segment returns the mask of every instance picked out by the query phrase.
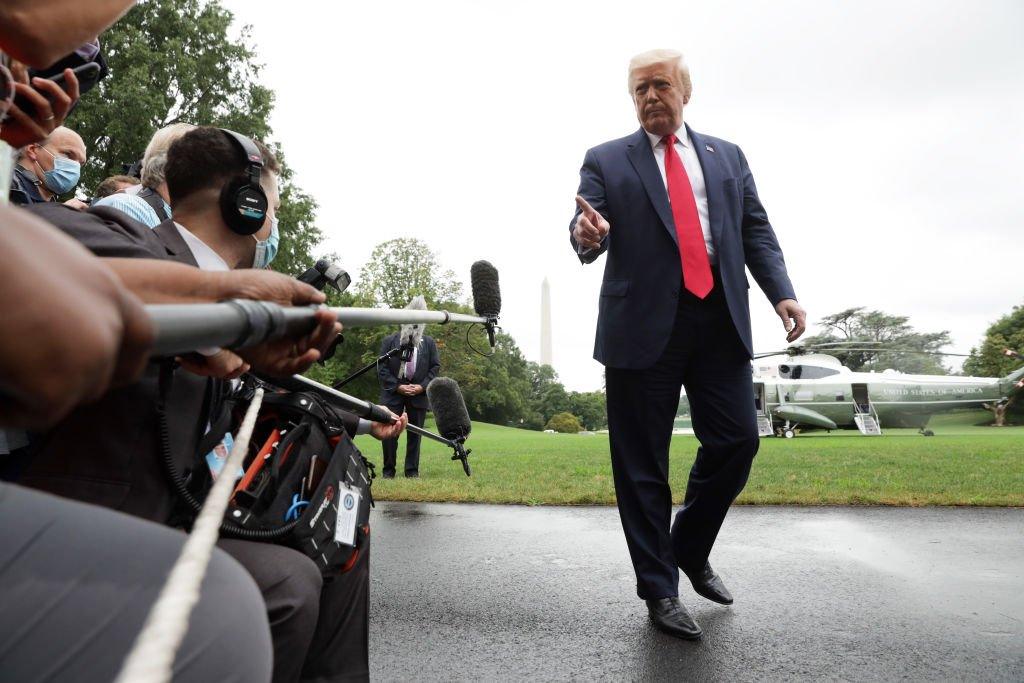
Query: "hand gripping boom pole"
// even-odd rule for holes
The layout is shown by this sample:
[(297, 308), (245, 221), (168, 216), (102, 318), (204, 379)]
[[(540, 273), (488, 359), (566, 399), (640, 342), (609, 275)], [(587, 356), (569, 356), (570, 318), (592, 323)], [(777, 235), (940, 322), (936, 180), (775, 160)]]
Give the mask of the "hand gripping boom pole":
[[(220, 303), (148, 305), (146, 309), (156, 328), (153, 356), (169, 356), (211, 347), (242, 348), (283, 336), (300, 336), (314, 328), (316, 307), (283, 307), (270, 302), (242, 300), (233, 300)], [(405, 309), (332, 308), (345, 328), (389, 325), (422, 324), (476, 323), (485, 325), (493, 349), (495, 342), (495, 331), (501, 306), (498, 272), (488, 261), (477, 261), (472, 265), (471, 274), (475, 316), (443, 311), (429, 311)]]
[[(145, 307), (155, 327), (155, 339), (152, 356), (171, 356), (210, 347), (242, 348), (285, 336), (299, 336), (313, 329), (317, 307), (285, 307), (269, 302), (242, 300), (234, 300), (220, 303), (182, 304), (152, 304)], [(331, 308), (346, 329), (383, 325), (473, 323), (494, 326), (498, 318), (437, 311), (422, 311), (399, 309), (343, 308)]]

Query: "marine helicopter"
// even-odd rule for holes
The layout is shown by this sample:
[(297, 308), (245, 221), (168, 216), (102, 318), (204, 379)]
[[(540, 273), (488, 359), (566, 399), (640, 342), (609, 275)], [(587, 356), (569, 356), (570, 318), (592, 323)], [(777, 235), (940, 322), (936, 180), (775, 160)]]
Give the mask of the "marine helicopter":
[[(871, 342), (855, 342), (860, 348), (846, 347), (847, 341), (810, 347), (793, 346), (783, 351), (756, 355), (754, 362), (754, 402), (760, 436), (779, 436), (792, 439), (797, 432), (815, 429), (856, 429), (865, 436), (880, 436), (883, 426), (915, 427), (926, 437), (934, 434), (926, 427), (932, 415), (950, 410), (1003, 403), (1024, 389), (1024, 365), (1002, 378), (941, 375), (905, 374), (891, 369), (880, 372), (853, 372), (827, 351), (879, 351)], [(1024, 356), (1007, 349), (1005, 354), (1024, 361)], [(684, 395), (681, 400), (681, 410), (689, 405)]]

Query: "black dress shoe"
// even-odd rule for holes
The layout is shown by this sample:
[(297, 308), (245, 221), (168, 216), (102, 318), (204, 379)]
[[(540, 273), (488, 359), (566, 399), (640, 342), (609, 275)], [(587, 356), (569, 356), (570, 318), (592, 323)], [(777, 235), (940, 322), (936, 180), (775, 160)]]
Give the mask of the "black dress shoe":
[(405, 477), (408, 478), (419, 478), (420, 475), (419, 475), (418, 471), (409, 471), (405, 472)]
[(733, 597), (715, 571), (711, 567), (707, 562), (703, 569), (693, 574), (686, 573), (695, 591), (699, 595), (719, 604), (728, 605), (733, 604)]
[(659, 630), (679, 638), (687, 640), (695, 640), (701, 637), (702, 631), (683, 605), (679, 601), (678, 597), (671, 597), (652, 600), (646, 600), (651, 620)]
[(381, 474), (384, 479), (394, 479), (395, 477), (395, 472), (393, 471), (385, 471)]

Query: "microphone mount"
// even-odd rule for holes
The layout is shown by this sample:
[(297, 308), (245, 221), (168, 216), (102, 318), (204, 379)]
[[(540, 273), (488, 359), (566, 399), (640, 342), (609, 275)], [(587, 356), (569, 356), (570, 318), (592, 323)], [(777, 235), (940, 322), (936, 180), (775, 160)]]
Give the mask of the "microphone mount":
[(339, 266), (326, 259), (320, 259), (312, 266), (296, 278), (310, 285), (323, 292), (328, 285), (340, 293), (345, 291), (351, 283), (351, 278), (348, 273)]
[(465, 448), (465, 436), (451, 441), (451, 446), (454, 450), (454, 454), (450, 457), (452, 461), (460, 460), (464, 471), (467, 476), (471, 476), (471, 469), (469, 464), (468, 457), (473, 451)]

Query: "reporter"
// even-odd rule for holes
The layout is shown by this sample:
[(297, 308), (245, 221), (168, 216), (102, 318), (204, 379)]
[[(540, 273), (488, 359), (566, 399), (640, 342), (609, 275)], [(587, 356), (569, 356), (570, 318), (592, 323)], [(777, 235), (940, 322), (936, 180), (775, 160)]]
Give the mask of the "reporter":
[[(231, 297), (257, 298), (298, 305), (323, 302), (325, 294), (295, 280), (263, 269), (276, 254), (277, 165), (269, 151), (253, 142), (262, 166), (255, 170), (243, 143), (220, 129), (199, 128), (178, 139), (169, 149), (166, 176), (174, 217), (151, 229), (108, 207), (96, 207), (83, 214), (60, 205), (36, 205), (29, 210), (47, 218), (103, 257), (123, 282), (145, 300), (206, 300)], [(176, 499), (161, 462), (158, 371), (151, 368), (139, 383), (112, 392), (94, 405), (82, 407), (35, 442), (21, 483), (61, 495), (106, 506), (158, 522), (175, 525), (182, 520), (174, 515)], [(334, 680), (345, 676), (368, 677), (368, 626), (369, 543), (352, 569), (324, 586), (318, 569), (308, 557), (289, 548), (240, 540), (222, 540), (219, 545), (241, 562), (260, 587), (270, 616), (274, 653), (274, 680), (289, 681), (304, 676)], [(178, 472), (190, 473), (197, 466), (197, 446), (226, 398), (225, 383), (178, 371), (165, 395), (170, 456)], [(318, 311), (319, 327), (299, 342), (278, 340), (238, 353), (243, 362), (270, 373), (289, 374), (306, 369), (342, 329), (327, 309)], [(255, 175), (267, 200), (263, 222), (252, 226), (251, 235), (229, 225), (221, 200), (226, 187), (252, 186)], [(218, 354), (214, 360), (192, 357), (185, 363), (205, 374), (234, 375), (240, 366), (227, 355)], [(349, 414), (345, 427), (351, 437), (370, 425)], [(406, 425), (403, 417), (395, 427), (373, 430), (378, 437), (395, 435)], [(154, 258), (166, 260), (159, 269), (151, 267)]]
[[(0, 649), (0, 668), (6, 680), (112, 680), (130, 649), (185, 539), (183, 534), (101, 508), (79, 504), (0, 482), (0, 642), (15, 646)], [(54, 422), (75, 405), (139, 374), (152, 338), (152, 328), (138, 300), (124, 289), (112, 272), (77, 243), (23, 211), (0, 206), (0, 309), (5, 312), (4, 335), (0, 336), (0, 425), (38, 428)], [(174, 663), (175, 680), (269, 680), (271, 647), (263, 602), (250, 576), (222, 551), (215, 551), (191, 625)]]
[(44, 141), (26, 145), (19, 151), (10, 189), (9, 198), (12, 204), (21, 205), (54, 201), (61, 195), (69, 193), (78, 185), (82, 167), (86, 161), (87, 150), (83, 140), (75, 131), (62, 126), (54, 130)]
[(172, 143), (196, 127), (186, 123), (175, 123), (158, 130), (147, 145), (142, 161), (141, 178), (141, 187), (120, 193), (112, 193), (106, 198), (102, 198), (93, 205), (98, 207), (107, 206), (120, 210), (136, 220), (152, 228), (171, 218), (170, 198), (165, 173), (168, 149)]
[(129, 188), (136, 186), (140, 184), (140, 179), (127, 175), (115, 175), (107, 178), (100, 182), (93, 194), (93, 199), (96, 200), (118, 193), (122, 192)]

